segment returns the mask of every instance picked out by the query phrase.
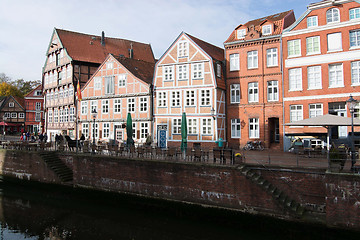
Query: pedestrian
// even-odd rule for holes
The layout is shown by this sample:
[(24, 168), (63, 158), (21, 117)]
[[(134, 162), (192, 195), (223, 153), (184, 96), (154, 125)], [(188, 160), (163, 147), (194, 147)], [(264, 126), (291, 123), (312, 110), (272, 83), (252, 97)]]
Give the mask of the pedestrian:
[(46, 144), (48, 137), (46, 133), (46, 131), (43, 136), (43, 139)]
[(44, 138), (43, 134), (42, 132), (39, 136), (40, 143), (41, 142), (42, 142)]

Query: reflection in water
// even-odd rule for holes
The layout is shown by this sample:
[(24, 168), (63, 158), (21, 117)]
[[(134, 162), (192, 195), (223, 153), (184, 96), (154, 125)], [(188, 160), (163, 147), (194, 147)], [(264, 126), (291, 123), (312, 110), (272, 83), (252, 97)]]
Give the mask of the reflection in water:
[(126, 239), (143, 240), (154, 239), (158, 240), (167, 239), (208, 239), (238, 239), (242, 240), (257, 239), (349, 239), (355, 237), (351, 233), (282, 222), (273, 219), (256, 217), (242, 214), (198, 207), (155, 200), (105, 193), (93, 192), (82, 190), (76, 190), (45, 185), (28, 186), (15, 185), (8, 183), (0, 183), (0, 207), (1, 239), (19, 240), (24, 239), (49, 239), (53, 240), (68, 239)]

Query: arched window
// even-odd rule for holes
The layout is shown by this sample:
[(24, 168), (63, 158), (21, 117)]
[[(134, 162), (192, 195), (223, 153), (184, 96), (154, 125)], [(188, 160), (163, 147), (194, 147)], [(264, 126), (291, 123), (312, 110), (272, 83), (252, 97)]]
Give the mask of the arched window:
[(327, 23), (338, 22), (340, 21), (340, 14), (338, 9), (336, 8), (333, 8), (329, 9), (326, 13), (326, 15)]

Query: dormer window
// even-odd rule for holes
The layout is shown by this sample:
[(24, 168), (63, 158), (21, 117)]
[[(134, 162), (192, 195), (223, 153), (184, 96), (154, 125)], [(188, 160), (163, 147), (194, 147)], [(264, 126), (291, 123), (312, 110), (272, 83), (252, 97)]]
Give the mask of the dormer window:
[(237, 30), (237, 37), (238, 39), (242, 39), (245, 38), (246, 33), (246, 29), (239, 29), (241, 30)]
[(338, 22), (340, 21), (340, 17), (339, 10), (336, 8), (333, 8), (329, 9), (326, 13), (327, 24), (328, 23)]
[(349, 12), (349, 16), (350, 20), (357, 19), (359, 19), (360, 17), (360, 8), (352, 8), (354, 9), (350, 9)]
[(264, 25), (262, 28), (262, 34), (265, 35), (270, 35), (272, 32), (272, 26), (270, 25)]
[(178, 57), (187, 57), (188, 55), (188, 42), (186, 41), (181, 41), (179, 42), (178, 43)]
[(312, 17), (308, 17), (307, 20), (307, 26), (308, 28), (313, 27), (319, 26), (318, 25), (318, 17), (316, 16), (310, 16)]
[(40, 90), (36, 90), (34, 94), (34, 96), (41, 96), (42, 95), (42, 91)]
[(14, 107), (14, 102), (9, 102), (9, 107)]
[(113, 69), (113, 62), (109, 62), (107, 63), (106, 64), (106, 69)]

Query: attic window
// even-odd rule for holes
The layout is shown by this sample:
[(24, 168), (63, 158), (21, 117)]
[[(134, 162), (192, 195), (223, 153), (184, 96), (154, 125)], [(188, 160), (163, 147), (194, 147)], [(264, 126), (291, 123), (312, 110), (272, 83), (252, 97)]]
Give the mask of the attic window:
[(14, 107), (14, 102), (9, 102), (9, 107)]
[(42, 91), (41, 90), (37, 90), (37, 92), (36, 90), (34, 96), (41, 96), (42, 95)]
[(237, 30), (237, 37), (238, 39), (242, 39), (245, 38), (246, 33), (246, 29), (239, 29), (241, 30)]
[(270, 25), (264, 25), (262, 28), (262, 34), (265, 35), (270, 35), (272, 32), (272, 26)]
[(109, 62), (107, 63), (106, 64), (106, 69), (113, 69), (113, 62)]
[(180, 41), (178, 44), (178, 57), (187, 57), (188, 55), (188, 42), (186, 41)]

